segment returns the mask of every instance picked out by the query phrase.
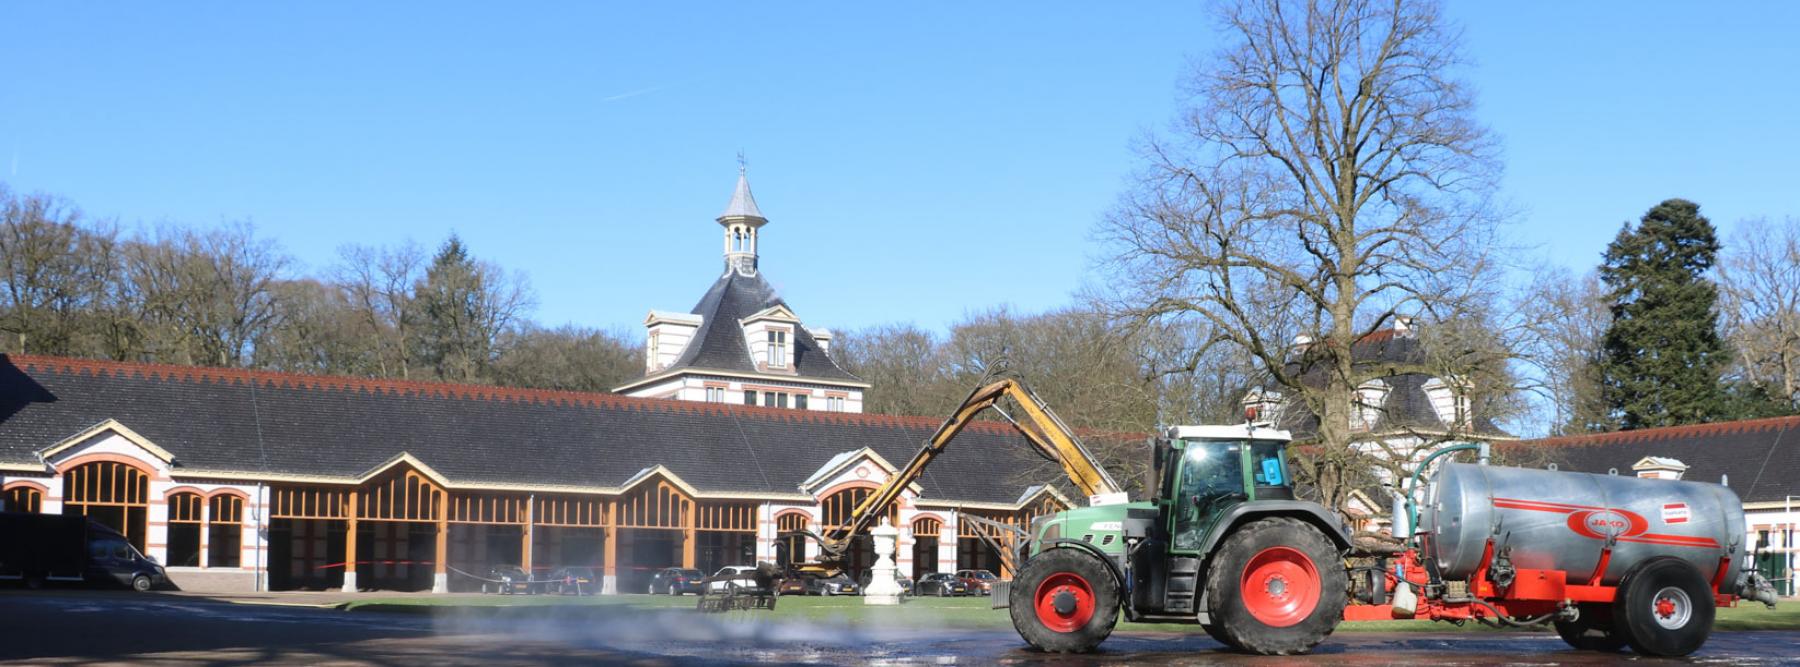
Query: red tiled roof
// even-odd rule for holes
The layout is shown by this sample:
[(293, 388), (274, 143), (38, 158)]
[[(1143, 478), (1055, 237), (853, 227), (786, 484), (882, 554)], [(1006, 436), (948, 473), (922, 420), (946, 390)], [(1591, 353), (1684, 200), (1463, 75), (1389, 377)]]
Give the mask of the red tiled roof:
[(1658, 441), (1713, 436), (1745, 434), (1800, 426), (1800, 416), (1787, 416), (1761, 419), (1730, 421), (1593, 434), (1562, 436), (1517, 442), (1515, 446), (1599, 446), (1649, 443)]

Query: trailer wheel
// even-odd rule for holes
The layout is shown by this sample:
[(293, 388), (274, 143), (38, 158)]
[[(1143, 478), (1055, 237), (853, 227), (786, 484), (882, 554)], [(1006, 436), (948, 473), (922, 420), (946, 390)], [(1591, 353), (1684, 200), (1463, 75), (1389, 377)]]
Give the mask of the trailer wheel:
[(1091, 554), (1071, 548), (1055, 548), (1031, 558), (1014, 579), (1009, 595), (1009, 612), (1015, 628), (1026, 642), (1041, 650), (1060, 653), (1082, 653), (1091, 650), (1107, 638), (1115, 627), (1119, 612), (1119, 587), (1107, 565)]
[(1225, 538), (1215, 552), (1206, 579), (1209, 616), (1235, 648), (1264, 655), (1288, 655), (1305, 653), (1329, 636), (1341, 620), (1347, 600), (1347, 577), (1338, 572), (1338, 549), (1315, 526), (1293, 518), (1271, 517), (1248, 523)]
[(1555, 623), (1556, 632), (1573, 649), (1605, 652), (1618, 652), (1626, 646), (1626, 639), (1615, 627), (1610, 606), (1596, 603), (1583, 603), (1578, 605), (1579, 615), (1577, 619), (1569, 622), (1559, 621)]
[(1696, 567), (1687, 561), (1675, 558), (1657, 558), (1644, 563), (1626, 575), (1617, 590), (1613, 613), (1617, 628), (1635, 652), (1643, 655), (1679, 657), (1693, 653), (1705, 643), (1713, 626), (1715, 612), (1713, 594), (1707, 580)]

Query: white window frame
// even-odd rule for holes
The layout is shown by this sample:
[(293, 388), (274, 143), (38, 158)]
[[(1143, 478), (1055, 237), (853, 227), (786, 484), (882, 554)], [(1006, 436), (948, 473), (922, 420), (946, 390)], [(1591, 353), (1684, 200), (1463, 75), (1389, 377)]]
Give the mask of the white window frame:
[(772, 329), (767, 331), (768, 347), (768, 366), (772, 368), (785, 368), (789, 365), (788, 352), (788, 331)]

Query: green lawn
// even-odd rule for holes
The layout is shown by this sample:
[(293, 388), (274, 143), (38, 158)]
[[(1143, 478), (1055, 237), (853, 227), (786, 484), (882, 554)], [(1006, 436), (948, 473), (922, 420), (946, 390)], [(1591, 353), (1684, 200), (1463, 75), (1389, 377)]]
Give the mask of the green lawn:
[[(947, 625), (975, 629), (1011, 628), (1007, 611), (990, 609), (987, 598), (927, 598), (911, 599), (899, 607), (866, 606), (858, 597), (782, 597), (774, 611), (734, 611), (731, 615), (841, 623), (851, 626), (878, 624), (885, 628), (903, 627), (940, 628)], [(478, 595), (422, 596), (375, 597), (353, 601), (342, 606), (346, 610), (427, 613), (530, 613), (547, 606), (567, 607), (557, 613), (575, 611), (603, 616), (649, 609), (693, 609), (697, 598), (635, 595), (578, 597), (570, 596), (520, 596)], [(1800, 630), (1800, 602), (1792, 602), (1770, 611), (1755, 603), (1718, 611), (1717, 630)], [(1344, 622), (1339, 631), (1354, 632), (1452, 632), (1487, 628), (1476, 624), (1458, 626), (1427, 621)], [(1187, 625), (1120, 623), (1119, 630), (1174, 632), (1198, 632), (1198, 627)]]

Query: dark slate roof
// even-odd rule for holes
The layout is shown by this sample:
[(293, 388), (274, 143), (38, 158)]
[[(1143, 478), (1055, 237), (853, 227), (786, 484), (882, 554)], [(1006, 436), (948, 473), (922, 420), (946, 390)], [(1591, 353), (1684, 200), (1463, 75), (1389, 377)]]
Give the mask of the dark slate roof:
[(1560, 469), (1602, 474), (1615, 469), (1622, 475), (1635, 475), (1631, 466), (1647, 456), (1674, 458), (1689, 466), (1683, 479), (1716, 483), (1726, 476), (1729, 486), (1746, 502), (1782, 501), (1789, 495), (1800, 495), (1800, 477), (1793, 472), (1800, 469), (1800, 417), (1785, 417), (1541, 439), (1501, 445), (1503, 449), (1516, 452), (1526, 459), (1557, 463)]
[[(1454, 430), (1439, 415), (1425, 389), (1432, 375), (1406, 371), (1427, 361), (1425, 350), (1419, 338), (1408, 331), (1390, 328), (1374, 332), (1360, 339), (1352, 348), (1355, 363), (1365, 372), (1386, 369), (1387, 375), (1379, 378), (1390, 387), (1372, 431), (1377, 434), (1403, 434), (1415, 431), (1439, 433)], [(1292, 402), (1285, 410), (1278, 425), (1302, 439), (1315, 435), (1318, 430), (1318, 417), (1298, 402)], [(1485, 438), (1512, 438), (1511, 434), (1500, 428), (1489, 416), (1482, 413), (1478, 402), (1468, 435)]]
[[(707, 292), (691, 312), (703, 317), (700, 327), (680, 357), (668, 367), (657, 371), (658, 375), (685, 369), (765, 373), (754, 367), (739, 320), (774, 306), (786, 304), (758, 272), (750, 275), (728, 270)], [(791, 347), (795, 377), (858, 382), (862, 381), (837, 365), (804, 327), (797, 327)]]
[[(111, 418), (173, 454), (178, 469), (356, 478), (406, 452), (446, 477), (451, 483), (618, 487), (643, 470), (660, 464), (704, 493), (798, 493), (798, 485), (837, 454), (868, 446), (896, 466), (903, 465), (939, 424), (937, 419), (788, 410), (580, 393), (22, 356), (0, 356), (0, 463), (37, 464), (36, 452)], [(1010, 474), (1038, 463), (1023, 439), (1001, 423), (973, 423), (920, 480), (925, 500), (1014, 504), (1030, 482)], [(1048, 471), (1036, 483), (1055, 481), (1055, 471)]]

